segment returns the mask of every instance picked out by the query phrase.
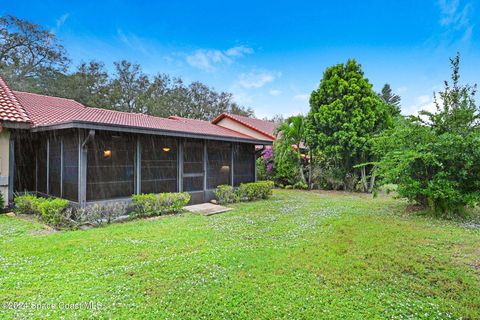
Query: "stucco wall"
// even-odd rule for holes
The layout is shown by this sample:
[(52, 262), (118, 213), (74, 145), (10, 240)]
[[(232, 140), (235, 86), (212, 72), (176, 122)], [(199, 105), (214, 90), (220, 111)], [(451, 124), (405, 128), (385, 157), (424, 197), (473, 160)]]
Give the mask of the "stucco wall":
[(229, 118), (224, 118), (218, 122), (217, 125), (236, 131), (250, 136), (258, 139), (267, 140), (271, 140), (270, 138), (262, 134), (243, 125), (237, 122), (232, 120)]
[(4, 205), (7, 206), (9, 201), (8, 196), (8, 192), (9, 170), (9, 149), (10, 133), (7, 129), (3, 128), (0, 132), (0, 192), (2, 193), (4, 201)]

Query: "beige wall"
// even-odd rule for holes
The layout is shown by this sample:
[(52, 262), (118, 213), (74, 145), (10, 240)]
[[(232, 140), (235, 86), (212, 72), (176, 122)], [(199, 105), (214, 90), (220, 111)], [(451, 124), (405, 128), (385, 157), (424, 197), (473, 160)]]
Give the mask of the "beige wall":
[(217, 125), (236, 131), (247, 135), (258, 139), (267, 140), (271, 140), (270, 138), (260, 133), (241, 124), (229, 118), (224, 118), (218, 122)]
[(7, 129), (3, 128), (0, 132), (0, 191), (3, 195), (4, 203), (5, 206), (8, 205), (9, 200), (8, 197), (8, 192), (9, 170), (9, 149), (10, 133)]

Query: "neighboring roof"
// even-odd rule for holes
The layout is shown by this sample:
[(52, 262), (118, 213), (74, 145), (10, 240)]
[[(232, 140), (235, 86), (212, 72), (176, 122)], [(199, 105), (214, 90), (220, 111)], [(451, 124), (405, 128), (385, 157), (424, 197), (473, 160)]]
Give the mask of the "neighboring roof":
[(159, 131), (167, 133), (188, 136), (220, 137), (227, 140), (259, 141), (259, 139), (213, 124), (207, 121), (187, 119), (178, 117), (173, 117), (169, 119), (151, 116), (145, 114), (124, 112), (95, 108), (87, 107), (80, 103), (70, 99), (46, 96), (32, 93), (25, 92), (13, 91), (20, 104), (31, 119), (32, 129), (36, 130), (74, 127), (88, 127), (94, 128), (93, 124), (117, 128), (136, 129)]
[(269, 121), (243, 116), (227, 113), (223, 113), (212, 121), (213, 124), (218, 124), (223, 118), (228, 118), (241, 124), (251, 129), (264, 135), (270, 139), (274, 140), (276, 139), (275, 134), (275, 129), (277, 128), (277, 124), (273, 121)]
[(0, 121), (16, 122), (23, 123), (29, 123), (30, 119), (21, 106), (13, 93), (2, 78), (0, 76)]

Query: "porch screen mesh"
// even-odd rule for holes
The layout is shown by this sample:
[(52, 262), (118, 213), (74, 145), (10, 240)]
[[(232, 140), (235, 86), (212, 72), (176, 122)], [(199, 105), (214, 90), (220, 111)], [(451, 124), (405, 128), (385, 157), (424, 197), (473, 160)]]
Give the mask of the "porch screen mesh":
[(49, 148), (50, 146), (49, 155), (49, 195), (55, 196), (57, 197), (61, 197), (61, 139), (57, 137), (51, 137), (49, 141)]
[(92, 200), (112, 199), (116, 198), (129, 197), (134, 193), (134, 186), (135, 170), (134, 165), (136, 145), (134, 137), (124, 135), (119, 135), (103, 133), (98, 133), (88, 146), (87, 167), (87, 201)]
[(169, 138), (153, 136), (154, 137), (146, 136), (141, 138), (141, 193), (148, 193), (175, 192), (177, 191), (177, 142), (174, 138)]
[(43, 194), (47, 194), (47, 147), (46, 138), (40, 140), (39, 143), (37, 157), (37, 191), (43, 193)]
[(78, 201), (78, 136), (74, 134), (75, 135), (68, 135), (64, 136), (63, 141), (63, 198), (65, 198), (74, 201)]
[(183, 155), (183, 191), (203, 191), (204, 167), (204, 158), (203, 156), (204, 152), (202, 140), (188, 140), (184, 142)]
[(24, 138), (17, 138), (14, 142), (14, 157), (15, 161), (14, 180), (14, 192), (36, 191), (36, 155), (35, 145), (39, 142), (33, 140), (32, 136), (27, 136)]
[(220, 185), (227, 184), (231, 184), (231, 178), (230, 174), (231, 166), (231, 143), (214, 141), (216, 142), (209, 141), (207, 145), (207, 159), (208, 163), (207, 172), (207, 189), (213, 189)]
[(242, 183), (253, 182), (255, 178), (254, 177), (254, 164), (255, 166), (254, 157), (254, 145), (248, 144), (237, 144), (234, 149), (234, 186), (238, 186)]

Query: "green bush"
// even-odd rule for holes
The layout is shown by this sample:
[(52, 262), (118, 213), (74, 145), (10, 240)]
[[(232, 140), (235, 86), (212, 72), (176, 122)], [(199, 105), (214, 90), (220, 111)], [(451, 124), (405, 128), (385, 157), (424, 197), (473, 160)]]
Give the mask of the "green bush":
[(0, 192), (0, 209), (1, 211), (4, 207), (4, 204), (3, 193)]
[(240, 186), (236, 191), (240, 200), (251, 201), (262, 199), (266, 199), (272, 195), (272, 190), (275, 184), (271, 181), (258, 181), (260, 182), (245, 183), (240, 185)]
[(43, 221), (49, 225), (55, 227), (60, 227), (65, 226), (65, 218), (63, 214), (65, 210), (69, 205), (69, 201), (64, 199), (56, 198), (52, 199), (44, 199), (44, 201), (40, 201), (39, 208), (40, 212), (40, 216)]
[(221, 204), (225, 204), (238, 202), (240, 200), (238, 195), (236, 191), (232, 186), (228, 185), (221, 185), (216, 188), (214, 192), (216, 197)]
[(71, 222), (69, 218), (70, 212), (66, 215), (65, 212), (69, 205), (69, 201), (64, 199), (54, 198), (44, 198), (28, 194), (20, 196), (16, 196), (14, 200), (15, 208), (14, 206), (14, 211), (19, 214), (32, 214), (37, 216), (45, 223), (56, 228), (70, 226)]
[(300, 181), (298, 182), (293, 185), (293, 189), (307, 190), (308, 188), (308, 187), (307, 183), (303, 182), (304, 181)]
[(44, 198), (40, 198), (33, 195), (27, 194), (20, 196), (16, 196), (14, 200), (14, 211), (18, 214), (31, 214), (35, 215), (40, 216), (40, 204), (46, 200), (48, 200)]
[(135, 208), (133, 214), (135, 216), (142, 217), (162, 215), (162, 214), (179, 212), (190, 200), (190, 194), (183, 192), (185, 193), (179, 193), (141, 194), (132, 196), (132, 201)]

